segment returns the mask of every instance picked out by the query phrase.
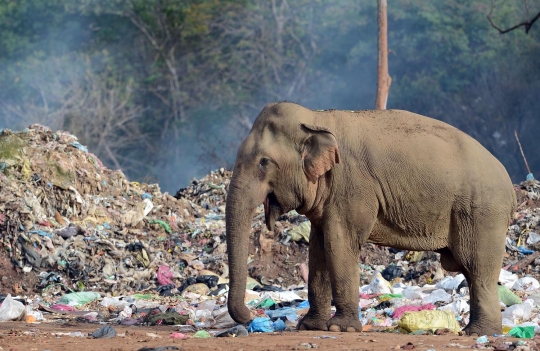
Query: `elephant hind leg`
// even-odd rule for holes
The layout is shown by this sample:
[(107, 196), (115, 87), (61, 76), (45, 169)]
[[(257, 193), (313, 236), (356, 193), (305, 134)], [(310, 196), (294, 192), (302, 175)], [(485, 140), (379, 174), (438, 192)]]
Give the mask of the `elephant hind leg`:
[(470, 300), (470, 322), (464, 329), (467, 334), (489, 335), (502, 334), (502, 321), (497, 290), (497, 284), (505, 250), (505, 241), (507, 226), (507, 220), (502, 216), (488, 215), (484, 214), (476, 216), (466, 216), (456, 218), (455, 225), (456, 232), (452, 233), (452, 241), (450, 248), (453, 258), (458, 265), (462, 266), (462, 271), (466, 278), (469, 286)]

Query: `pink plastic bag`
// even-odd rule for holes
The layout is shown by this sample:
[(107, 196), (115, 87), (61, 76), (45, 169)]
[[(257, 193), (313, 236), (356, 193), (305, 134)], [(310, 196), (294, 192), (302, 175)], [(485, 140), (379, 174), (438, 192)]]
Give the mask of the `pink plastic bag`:
[(406, 312), (413, 312), (427, 310), (433, 310), (435, 309), (435, 305), (431, 304), (427, 304), (418, 306), (403, 306), (398, 308), (393, 312), (392, 317), (394, 319), (399, 319)]
[(185, 339), (189, 338), (189, 336), (185, 334), (179, 332), (175, 332), (173, 333), (169, 336), (170, 338), (179, 339)]
[(169, 266), (161, 265), (163, 266), (159, 266), (157, 274), (157, 279), (160, 286), (163, 285), (173, 284), (173, 282), (171, 278), (173, 277), (173, 272), (171, 271)]
[(73, 307), (68, 305), (60, 304), (54, 304), (56, 305), (51, 305), (50, 308), (59, 311), (75, 311), (77, 310)]

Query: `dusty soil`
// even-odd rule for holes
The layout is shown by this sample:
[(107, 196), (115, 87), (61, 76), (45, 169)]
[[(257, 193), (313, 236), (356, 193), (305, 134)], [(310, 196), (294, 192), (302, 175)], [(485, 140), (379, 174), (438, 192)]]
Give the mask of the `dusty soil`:
[[(252, 334), (248, 337), (174, 340), (168, 336), (178, 328), (165, 326), (155, 327), (115, 327), (119, 336), (112, 339), (99, 339), (63, 336), (58, 337), (50, 334), (59, 332), (64, 333), (74, 332), (91, 333), (101, 325), (69, 323), (65, 324), (42, 323), (38, 324), (28, 324), (21, 322), (10, 322), (0, 324), (0, 350), (52, 350), (75, 350), (79, 351), (92, 350), (128, 351), (167, 346), (174, 346), (181, 350), (242, 350), (246, 351), (257, 350), (299, 350), (311, 348), (317, 348), (323, 350), (370, 350), (413, 349), (409, 346), (403, 347), (409, 343), (414, 344), (414, 350), (419, 351), (432, 349), (437, 350), (449, 350), (471, 349), (475, 343), (476, 338), (452, 335), (406, 335), (390, 333), (371, 332), (357, 333), (338, 333), (298, 331), (280, 333)], [(505, 341), (516, 341), (511, 338), (504, 338)], [(158, 336), (147, 336), (147, 332)]]

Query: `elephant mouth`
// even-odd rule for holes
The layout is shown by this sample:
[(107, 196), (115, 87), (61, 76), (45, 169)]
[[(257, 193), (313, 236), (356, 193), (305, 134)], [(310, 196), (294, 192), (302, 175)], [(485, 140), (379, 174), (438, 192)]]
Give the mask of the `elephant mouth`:
[(273, 230), (274, 225), (276, 220), (282, 213), (282, 209), (274, 193), (272, 192), (267, 195), (263, 203), (265, 215), (265, 220), (268, 230)]

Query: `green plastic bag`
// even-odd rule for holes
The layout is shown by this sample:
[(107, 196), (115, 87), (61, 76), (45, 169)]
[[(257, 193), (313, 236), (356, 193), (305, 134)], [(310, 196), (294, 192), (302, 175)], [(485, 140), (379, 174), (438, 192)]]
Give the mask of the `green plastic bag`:
[(156, 296), (155, 295), (147, 294), (134, 294), (130, 296), (137, 300), (147, 300), (151, 299)]
[(508, 336), (512, 336), (518, 338), (525, 338), (532, 339), (534, 336), (534, 326), (518, 326), (513, 328), (509, 331)]
[(266, 299), (260, 302), (257, 306), (257, 308), (267, 308), (273, 306), (275, 303), (275, 301), (270, 298), (266, 298)]
[(402, 298), (402, 294), (394, 294), (388, 293), (390, 294), (385, 294), (378, 296), (379, 300), (388, 300), (394, 298)]
[(507, 287), (499, 284), (498, 289), (498, 294), (499, 300), (503, 302), (507, 307), (509, 307), (516, 304), (521, 304), (522, 300), (516, 295)]
[(212, 336), (208, 331), (204, 330), (198, 330), (193, 336), (193, 338), (211, 338)]
[(100, 293), (94, 292), (78, 292), (74, 293), (69, 293), (61, 297), (59, 301), (60, 304), (63, 304), (79, 306), (86, 304), (97, 299), (101, 297)]

